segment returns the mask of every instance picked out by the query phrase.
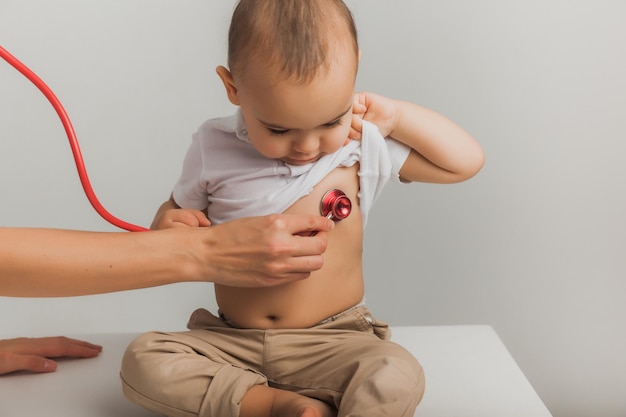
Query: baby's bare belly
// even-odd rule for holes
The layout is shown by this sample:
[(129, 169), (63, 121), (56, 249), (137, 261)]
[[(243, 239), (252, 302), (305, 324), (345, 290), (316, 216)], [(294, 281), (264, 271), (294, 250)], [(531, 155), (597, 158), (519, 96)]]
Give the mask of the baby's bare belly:
[(302, 198), (285, 212), (295, 214), (300, 213), (319, 214), (319, 207), (322, 196), (330, 189), (337, 188), (345, 192), (352, 202), (352, 210), (349, 217), (336, 223), (336, 227), (328, 234), (328, 246), (324, 256), (324, 268), (312, 273), (309, 278), (281, 286), (268, 288), (242, 288), (215, 284), (216, 299), (221, 313), (236, 325), (245, 328), (303, 328), (310, 327), (329, 317), (347, 309), (362, 301), (364, 290), (362, 272), (362, 239), (363, 235), (362, 218), (357, 196), (358, 190), (357, 166), (347, 168), (339, 168), (330, 173), (308, 196)]

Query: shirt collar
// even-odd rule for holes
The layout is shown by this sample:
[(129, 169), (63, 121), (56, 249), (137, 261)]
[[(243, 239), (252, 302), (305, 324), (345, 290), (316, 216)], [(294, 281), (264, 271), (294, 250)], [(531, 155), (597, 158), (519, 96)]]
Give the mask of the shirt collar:
[(235, 134), (237, 138), (245, 142), (250, 143), (248, 132), (242, 113), (240, 108), (238, 108), (235, 115), (236, 119), (235, 126)]

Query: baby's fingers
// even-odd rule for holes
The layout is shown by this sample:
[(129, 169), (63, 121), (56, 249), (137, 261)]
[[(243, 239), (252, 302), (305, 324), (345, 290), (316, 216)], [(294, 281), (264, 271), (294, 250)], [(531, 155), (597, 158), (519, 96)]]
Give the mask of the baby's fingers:
[(349, 136), (350, 138), (359, 140), (362, 136), (362, 130), (363, 120), (360, 115), (354, 114), (352, 115), (351, 126)]
[(206, 217), (205, 213), (199, 210), (184, 210), (183, 212), (185, 215), (185, 224), (194, 227), (206, 227), (211, 225), (210, 220)]
[(166, 211), (158, 223), (158, 229), (181, 227), (203, 227), (210, 226), (210, 222), (204, 213), (200, 210), (180, 209), (174, 209)]
[(355, 114), (364, 114), (367, 110), (367, 97), (366, 93), (360, 92), (362, 93), (357, 93), (354, 95), (352, 111)]

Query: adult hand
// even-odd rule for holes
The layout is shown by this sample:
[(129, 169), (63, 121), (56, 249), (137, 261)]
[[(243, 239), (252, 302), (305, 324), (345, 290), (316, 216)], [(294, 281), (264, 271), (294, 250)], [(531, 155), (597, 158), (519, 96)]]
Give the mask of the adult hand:
[[(310, 272), (321, 268), (323, 264), (322, 254), (327, 248), (327, 232), (333, 228), (334, 224), (331, 220), (315, 215), (298, 215), (274, 214), (268, 216), (245, 218), (221, 224), (207, 229), (199, 228), (197, 232), (211, 231), (205, 235), (214, 242), (206, 246), (206, 258), (211, 260), (204, 265), (213, 271), (200, 273), (205, 276), (213, 276), (215, 283), (230, 286), (252, 287), (280, 285), (309, 277)], [(313, 232), (318, 232), (311, 236), (306, 236)]]
[[(0, 294), (4, 296), (33, 297), (74, 296), (137, 289), (182, 282), (207, 282), (235, 286), (272, 286), (307, 278), (310, 272), (321, 268), (323, 263), (322, 253), (326, 250), (327, 232), (333, 228), (334, 222), (319, 215), (273, 215), (241, 219), (210, 227), (177, 227), (159, 231), (138, 233), (118, 232), (111, 233), (45, 229), (0, 228)], [(33, 257), (33, 247), (37, 248), (37, 256)]]
[(58, 358), (62, 357), (75, 358), (89, 358), (97, 356), (101, 351), (103, 347), (82, 341), (63, 337), (47, 337), (43, 338), (18, 338), (14, 339), (0, 340), (0, 375), (22, 370), (39, 373), (56, 371), (57, 363), (49, 358)]

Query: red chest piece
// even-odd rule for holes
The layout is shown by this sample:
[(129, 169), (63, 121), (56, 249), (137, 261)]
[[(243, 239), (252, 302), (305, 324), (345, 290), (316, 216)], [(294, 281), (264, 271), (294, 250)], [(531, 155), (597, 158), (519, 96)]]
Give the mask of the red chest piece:
[(352, 205), (350, 200), (343, 191), (336, 189), (331, 189), (322, 198), (320, 205), (320, 211), (322, 215), (336, 222), (348, 217), (351, 211)]

